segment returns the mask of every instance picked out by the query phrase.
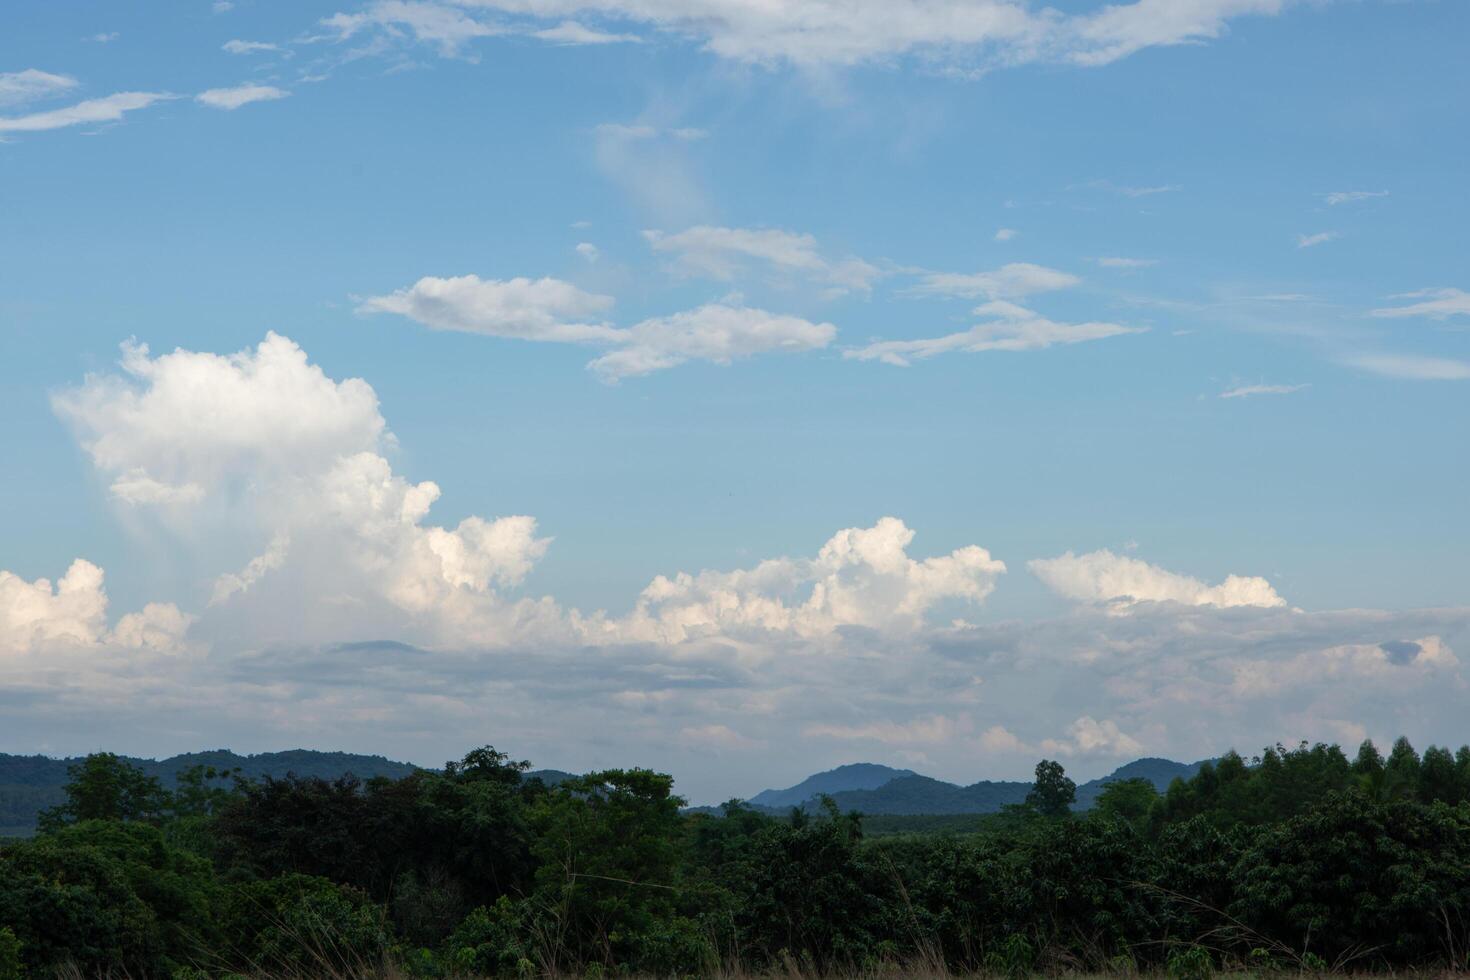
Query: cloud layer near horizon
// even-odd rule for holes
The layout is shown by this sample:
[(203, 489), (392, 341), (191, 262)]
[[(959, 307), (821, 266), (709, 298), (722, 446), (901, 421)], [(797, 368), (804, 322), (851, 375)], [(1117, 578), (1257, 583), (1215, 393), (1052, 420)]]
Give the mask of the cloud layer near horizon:
[[(532, 516), (468, 517), (449, 528), (429, 519), (439, 486), (394, 472), (394, 441), (367, 381), (331, 378), (289, 339), (271, 333), (255, 348), (227, 355), (179, 350), (154, 357), (143, 344), (125, 344), (121, 374), (96, 375), (55, 396), (55, 407), (136, 527), (201, 543), (196, 565), (213, 569), (184, 602), (154, 603), (110, 621), (101, 568), (79, 558), (56, 583), (0, 572), (0, 683), (16, 716), (152, 740), (154, 751), (260, 736), (264, 719), (289, 743), (359, 746), (432, 760), (476, 741), (515, 742), (516, 752), (564, 765), (646, 762), (678, 770), (696, 752), (717, 752), (737, 771), (757, 771), (777, 744), (802, 738), (816, 764), (862, 758), (925, 766), (956, 778), (1021, 773), (1041, 754), (1062, 757), (1091, 774), (1141, 752), (1197, 756), (1274, 737), (1446, 736), (1466, 687), (1457, 653), (1470, 639), (1470, 610), (1304, 612), (1292, 609), (1265, 578), (1229, 574), (1218, 585), (1105, 550), (1024, 563), (1071, 611), (1028, 622), (980, 622), (980, 606), (1012, 570), (975, 543), (922, 558), (910, 553), (916, 533), (895, 516), (835, 532), (811, 557), (773, 557), (742, 568), (657, 575), (624, 613), (574, 610), (547, 596), (526, 595), (523, 582), (552, 546)], [(694, 795), (726, 792), (716, 773), (685, 783)]]

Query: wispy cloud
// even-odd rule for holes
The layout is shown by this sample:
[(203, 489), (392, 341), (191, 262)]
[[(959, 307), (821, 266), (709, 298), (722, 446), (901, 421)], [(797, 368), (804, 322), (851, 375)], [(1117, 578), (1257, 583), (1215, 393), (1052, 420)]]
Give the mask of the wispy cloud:
[(1102, 268), (1106, 268), (1132, 270), (1150, 267), (1159, 264), (1159, 260), (1154, 259), (1119, 257), (1099, 257), (1093, 260)]
[(210, 89), (196, 95), (196, 101), (211, 108), (231, 111), (255, 102), (278, 100), (290, 96), (288, 91), (269, 85), (243, 84), (235, 87)]
[(222, 45), (222, 50), (233, 55), (243, 55), (255, 53), (280, 52), (284, 50), (281, 46), (273, 43), (233, 39)]
[(1335, 206), (1347, 203), (1353, 203), (1371, 199), (1389, 196), (1389, 191), (1358, 191), (1331, 192), (1325, 195), (1325, 202), (1330, 206)]
[(117, 32), (101, 32), (87, 36), (84, 40), (95, 43), (109, 43), (118, 39), (121, 35)]
[(1257, 384), (1236, 386), (1222, 391), (1218, 396), (1223, 399), (1232, 399), (1249, 397), (1261, 395), (1281, 395), (1293, 393), (1306, 389), (1309, 385), (1304, 383), (1287, 385), (1279, 384)]
[(0, 73), (0, 106), (19, 105), (63, 93), (78, 87), (78, 81), (70, 76), (51, 73), (35, 69), (28, 69), (18, 72)]
[(549, 42), (566, 45), (593, 45), (623, 43), (640, 43), (643, 39), (636, 35), (621, 33), (611, 33), (595, 30), (575, 21), (566, 20), (553, 27), (530, 32), (532, 36)]
[(1349, 356), (1343, 360), (1349, 366), (1383, 376), (1408, 380), (1443, 381), (1470, 380), (1470, 362), (1431, 356), (1368, 353)]
[(1451, 316), (1470, 316), (1470, 293), (1457, 288), (1436, 288), (1395, 295), (1394, 299), (1418, 299), (1422, 301), (1402, 306), (1381, 308), (1370, 311), (1371, 316), (1384, 318), (1394, 318), (1424, 316), (1436, 319), (1444, 319)]
[(915, 295), (946, 296), (964, 298), (1017, 299), (1038, 293), (1073, 287), (1082, 282), (1078, 276), (1055, 269), (1030, 263), (1009, 263), (997, 269), (973, 273), (926, 273), (910, 291)]
[(1105, 191), (1120, 196), (1130, 198), (1141, 198), (1180, 190), (1180, 185), (1175, 184), (1153, 185), (1121, 185), (1109, 180), (1103, 179), (1088, 182), (1086, 186)]
[(176, 97), (165, 93), (139, 92), (124, 92), (97, 99), (87, 100), (65, 108), (15, 117), (0, 117), (0, 133), (44, 131), (84, 124), (114, 122), (122, 119), (125, 114)]
[(1015, 229), (1009, 228), (999, 228), (994, 235), (994, 240), (998, 242), (1005, 242), (1014, 239), (1018, 233)]
[(1313, 247), (1339, 238), (1340, 234), (1335, 231), (1325, 231), (1312, 234), (1298, 234), (1297, 239), (1297, 249), (1303, 249)]
[(914, 361), (954, 352), (975, 353), (994, 351), (1031, 351), (1143, 332), (1143, 329), (1105, 322), (1065, 323), (1052, 321), (1013, 303), (995, 301), (976, 307), (973, 314), (992, 318), (967, 330), (939, 337), (897, 341), (880, 341), (861, 348), (844, 352), (844, 358), (864, 361), (873, 360), (900, 367), (907, 367)]

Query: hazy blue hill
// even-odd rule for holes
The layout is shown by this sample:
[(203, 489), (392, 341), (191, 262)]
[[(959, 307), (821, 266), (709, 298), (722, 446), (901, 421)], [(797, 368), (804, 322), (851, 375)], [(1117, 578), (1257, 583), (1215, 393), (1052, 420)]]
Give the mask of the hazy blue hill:
[(1160, 758), (1144, 758), (1126, 764), (1107, 776), (1078, 786), (1075, 809), (1089, 809), (1094, 805), (1097, 797), (1108, 783), (1125, 779), (1138, 778), (1148, 779), (1162, 794), (1175, 778), (1191, 778), (1204, 762), (1182, 763)]
[[(160, 760), (130, 758), (126, 760), (171, 787), (178, 772), (196, 765), (214, 766), (217, 770), (239, 768), (245, 777), (255, 779), (270, 776), (280, 778), (292, 773), (298, 776), (334, 779), (350, 773), (364, 780), (379, 776), (396, 779), (405, 777), (420, 768), (379, 756), (300, 750), (244, 755), (225, 750), (210, 750), (175, 756)], [(30, 833), (40, 811), (65, 801), (62, 788), (68, 780), (68, 767), (82, 760), (76, 758), (57, 759), (41, 756), (0, 755), (0, 835)]]
[(525, 773), (525, 779), (539, 779), (548, 786), (554, 786), (566, 780), (576, 778), (576, 774), (552, 769), (544, 769), (542, 770), (532, 770)]
[[(984, 781), (962, 786), (924, 776), (909, 774), (896, 777), (871, 788), (828, 792), (840, 809), (874, 815), (950, 815), (996, 813), (1007, 805), (1022, 803), (1031, 787), (1030, 782), (1010, 781)], [(1158, 758), (1147, 758), (1128, 763), (1107, 776), (1079, 785), (1075, 810), (1090, 809), (1107, 783), (1130, 778), (1146, 778), (1163, 793), (1175, 778), (1192, 776), (1202, 763), (1185, 764)], [(785, 804), (815, 807), (809, 795), (806, 799)], [(792, 794), (819, 777), (813, 778), (782, 794)], [(765, 793), (749, 801), (760, 806)]]
[(855, 763), (816, 774), (789, 788), (765, 790), (750, 798), (747, 802), (758, 807), (783, 808), (799, 805), (820, 794), (834, 794), (852, 791), (874, 790), (896, 779), (917, 776), (914, 772), (871, 763)]

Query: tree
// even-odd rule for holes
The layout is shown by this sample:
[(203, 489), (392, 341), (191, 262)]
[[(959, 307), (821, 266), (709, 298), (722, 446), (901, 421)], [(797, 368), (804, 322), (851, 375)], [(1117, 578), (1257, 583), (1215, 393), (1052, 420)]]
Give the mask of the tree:
[(1026, 803), (1045, 816), (1054, 817), (1064, 816), (1069, 812), (1076, 795), (1076, 783), (1067, 777), (1062, 764), (1049, 760), (1043, 760), (1036, 765), (1034, 785), (1026, 797)]
[(1141, 778), (1129, 778), (1115, 781), (1107, 784), (1097, 798), (1096, 811), (1099, 815), (1120, 819), (1139, 831), (1144, 829), (1150, 813), (1160, 799), (1157, 789), (1149, 780)]
[(1421, 767), (1419, 757), (1407, 738), (1402, 736), (1395, 741), (1385, 766), (1384, 779), (1384, 796), (1389, 799), (1411, 799), (1417, 795)]
[(169, 806), (169, 796), (156, 777), (150, 776), (111, 752), (89, 754), (81, 763), (69, 767), (70, 782), (63, 788), (68, 802), (42, 813), (38, 822), (42, 831), (53, 831), (65, 825), (88, 820), (128, 821), (158, 819)]

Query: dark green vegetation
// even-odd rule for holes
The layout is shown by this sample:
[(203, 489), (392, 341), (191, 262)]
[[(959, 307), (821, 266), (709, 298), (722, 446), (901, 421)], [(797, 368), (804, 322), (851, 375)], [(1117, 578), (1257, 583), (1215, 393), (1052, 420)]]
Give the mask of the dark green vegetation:
[(1160, 794), (1145, 777), (1114, 780), (1085, 814), (1070, 811), (1071, 781), (1056, 763), (1042, 762), (1027, 801), (986, 816), (905, 818), (957, 822), (939, 832), (866, 836), (863, 818), (828, 804), (776, 818), (733, 802), (720, 815), (683, 813), (669, 777), (645, 770), (610, 770), (548, 784), (490, 748), (401, 779), (242, 778), (203, 766), (179, 774), (173, 789), (115, 756), (97, 754), (75, 765), (61, 805), (45, 815), (40, 835), (0, 846), (0, 978), (49, 976), (59, 969), (195, 978), (247, 971), (312, 974), (387, 964), (414, 976), (690, 975), (737, 971), (834, 973), (899, 964), (1017, 976), (1035, 970), (1133, 972), (1160, 969), (1191, 979), (1228, 964), (1252, 970), (1470, 968), (1470, 749), (1416, 752), (1401, 739), (1386, 759), (1367, 744), (1351, 759), (1334, 746), (1272, 747), (1250, 763), (1231, 753)]
[[(283, 778), (289, 774), (332, 779), (351, 773), (364, 780), (376, 777), (402, 778), (416, 771), (417, 767), (378, 756), (297, 750), (243, 756), (224, 749), (184, 754), (161, 760), (124, 758), (129, 765), (160, 781), (165, 789), (172, 788), (178, 773), (202, 766), (221, 772), (235, 771), (249, 779), (268, 777)], [(63, 803), (69, 768), (82, 760), (0, 754), (0, 837), (31, 834), (40, 812)]]

